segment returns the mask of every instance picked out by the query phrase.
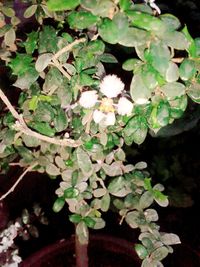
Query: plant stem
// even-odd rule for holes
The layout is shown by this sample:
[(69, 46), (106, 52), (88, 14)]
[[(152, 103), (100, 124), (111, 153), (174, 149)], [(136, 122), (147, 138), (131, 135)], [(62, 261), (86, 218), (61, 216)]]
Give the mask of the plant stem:
[(42, 141), (43, 141), (61, 146), (77, 147), (81, 145), (82, 142), (79, 140), (75, 140), (67, 138), (63, 139), (59, 139), (46, 136), (36, 132), (30, 129), (26, 124), (23, 118), (22, 114), (18, 114), (18, 113), (12, 105), (6, 96), (0, 88), (0, 98), (4, 103), (12, 114), (15, 119), (17, 120), (14, 126), (14, 128), (15, 130), (25, 134), (36, 138)]
[(28, 167), (20, 176), (14, 184), (5, 194), (0, 197), (0, 201), (1, 201), (7, 197), (7, 196), (13, 192), (19, 183), (27, 173), (33, 170), (35, 166), (36, 167), (38, 164), (37, 162), (33, 164)]
[(76, 267), (89, 267), (88, 262), (88, 244), (81, 244), (77, 235), (76, 233), (75, 235), (75, 247), (76, 263)]

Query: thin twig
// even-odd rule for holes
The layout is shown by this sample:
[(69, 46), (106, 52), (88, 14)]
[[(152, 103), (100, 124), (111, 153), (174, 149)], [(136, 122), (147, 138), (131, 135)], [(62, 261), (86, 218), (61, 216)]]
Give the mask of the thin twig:
[(67, 73), (59, 63), (57, 59), (52, 58), (52, 62), (49, 64), (55, 66), (57, 69), (58, 67), (58, 69), (70, 82), (71, 78), (71, 77), (68, 73), (68, 71)]
[(31, 136), (43, 141), (61, 146), (77, 147), (81, 145), (81, 141), (80, 140), (66, 139), (58, 139), (46, 136), (39, 133), (35, 132), (29, 128), (28, 127), (24, 121), (22, 115), (18, 114), (6, 96), (0, 88), (0, 97), (12, 114), (17, 121), (16, 122), (14, 126), (14, 129), (29, 136)]
[(78, 44), (86, 41), (86, 38), (80, 38), (82, 39), (78, 39), (71, 43), (66, 46), (60, 50), (53, 56), (52, 61), (55, 59), (58, 59), (62, 54), (67, 52), (71, 50), (74, 46)]
[(39, 163), (35, 163), (33, 164), (26, 169), (20, 176), (14, 184), (5, 194), (1, 196), (0, 201), (1, 201), (6, 198), (9, 194), (13, 192), (19, 183), (27, 173), (33, 170), (33, 168), (37, 166), (38, 164)]

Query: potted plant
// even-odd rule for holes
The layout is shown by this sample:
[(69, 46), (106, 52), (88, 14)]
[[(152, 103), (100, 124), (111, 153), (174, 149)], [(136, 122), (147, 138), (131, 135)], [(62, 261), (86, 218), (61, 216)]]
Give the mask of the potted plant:
[(139, 145), (143, 143), (148, 133), (156, 135), (159, 130), (181, 117), (187, 107), (188, 97), (198, 104), (200, 100), (200, 83), (199, 74), (200, 38), (193, 39), (189, 33), (186, 26), (182, 28), (178, 19), (171, 14), (162, 14), (153, 0), (140, 4), (136, 4), (129, 0), (76, 0), (58, 1), (32, 0), (24, 13), (24, 17), (31, 20), (33, 27), (20, 27), (20, 21), (12, 7), (0, 3), (1, 64), (7, 67), (13, 81), (13, 87), (19, 89), (8, 98), (1, 88), (0, 97), (4, 104), (1, 113), (0, 155), (2, 171), (9, 165), (18, 165), (24, 170), (13, 186), (0, 197), (1, 201), (15, 189), (18, 184), (28, 172), (47, 173), (51, 179), (60, 179), (60, 185), (56, 192), (57, 198), (53, 206), (53, 211), (58, 212), (67, 204), (70, 212), (69, 220), (75, 225), (77, 267), (88, 266), (87, 249), (89, 238), (89, 228), (100, 229), (106, 225), (102, 215), (113, 207), (121, 217), (120, 224), (126, 221), (131, 228), (141, 230), (139, 237), (140, 243), (135, 245), (136, 252), (142, 260), (142, 267), (163, 266), (161, 262), (167, 255), (173, 251), (171, 245), (181, 243), (176, 234), (161, 232), (157, 223), (158, 215), (155, 209), (149, 207), (155, 202), (164, 207), (168, 205), (168, 198), (163, 193), (164, 187), (160, 184), (153, 185), (149, 173), (145, 170), (148, 165), (144, 162), (128, 162), (126, 158), (126, 147), (134, 143)]

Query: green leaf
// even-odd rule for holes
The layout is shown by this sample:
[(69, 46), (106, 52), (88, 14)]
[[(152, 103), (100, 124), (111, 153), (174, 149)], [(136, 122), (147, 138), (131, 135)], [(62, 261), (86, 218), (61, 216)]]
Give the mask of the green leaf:
[(162, 39), (165, 43), (166, 44), (171, 47), (178, 50), (184, 50), (188, 49), (189, 45), (189, 43), (185, 36), (182, 32), (175, 31), (173, 32), (168, 32), (164, 34), (163, 33)]
[(102, 62), (109, 63), (118, 63), (118, 62), (117, 58), (113, 55), (108, 53), (105, 53), (99, 56), (99, 60)]
[(195, 42), (194, 39), (193, 39), (188, 31), (186, 24), (182, 31), (184, 34), (189, 44), (188, 48), (187, 46), (187, 50), (188, 52), (190, 57), (196, 57), (197, 55), (197, 53), (198, 47), (197, 47)]
[(34, 83), (38, 78), (39, 76), (38, 72), (36, 71), (34, 66), (30, 68), (21, 76), (19, 76), (15, 83), (12, 85), (19, 88), (23, 90), (25, 89), (29, 89)]
[(37, 109), (38, 103), (39, 101), (38, 96), (34, 96), (29, 100), (28, 105), (29, 110), (35, 111)]
[(17, 149), (18, 153), (23, 159), (26, 163), (32, 163), (34, 159), (34, 157), (32, 153), (32, 151), (27, 148), (23, 146), (18, 146), (17, 148), (16, 146), (16, 151)]
[(49, 64), (50, 63), (52, 58), (52, 54), (50, 53), (45, 53), (41, 55), (37, 58), (35, 65), (35, 67), (38, 72), (42, 72)]
[(145, 84), (141, 76), (142, 75), (137, 74), (133, 76), (130, 87), (130, 93), (131, 97), (136, 104), (144, 104), (148, 102), (148, 100), (151, 96), (151, 91)]
[(139, 46), (145, 44), (150, 40), (150, 34), (148, 32), (141, 29), (133, 28), (128, 28), (127, 31), (125, 31), (123, 35), (119, 37), (119, 44), (120, 44), (127, 47), (132, 47)]
[(170, 107), (168, 103), (166, 102), (160, 102), (158, 106), (157, 107), (157, 116), (156, 114), (157, 123), (162, 127), (168, 124), (169, 123), (170, 113)]
[(135, 246), (135, 250), (138, 255), (140, 259), (144, 259), (148, 256), (148, 252), (146, 248), (142, 245), (140, 244), (136, 244)]
[(154, 200), (151, 192), (147, 191), (145, 192), (141, 195), (139, 202), (139, 205), (141, 209), (145, 209), (150, 206), (152, 205), (153, 201)]
[(119, 162), (113, 162), (111, 165), (105, 164), (102, 165), (103, 170), (104, 170), (107, 175), (113, 177), (113, 176), (122, 175), (121, 163)]
[(44, 27), (43, 25), (43, 29), (44, 30), (40, 31), (39, 35), (38, 50), (40, 54), (45, 53), (55, 53), (57, 50), (57, 43), (58, 39), (56, 31), (53, 27), (48, 25), (48, 26), (45, 25)]
[(182, 83), (176, 82), (171, 82), (173, 83), (168, 83), (161, 87), (160, 89), (164, 94), (167, 98), (169, 100), (176, 99), (174, 98), (179, 97), (185, 94), (185, 87)]
[(95, 230), (101, 229), (105, 227), (105, 221), (101, 218), (95, 218), (97, 217), (93, 218), (95, 222), (94, 229), (97, 229)]
[(185, 58), (187, 59), (184, 59), (179, 68), (180, 78), (185, 81), (189, 80), (189, 79), (193, 78), (196, 73), (197, 70), (196, 69), (195, 62), (193, 60), (189, 59)]
[(47, 3), (47, 7), (48, 7), (50, 11), (58, 11), (71, 10), (75, 8), (80, 4), (80, 0), (55, 0), (57, 1), (53, 0), (48, 0)]
[(157, 221), (158, 219), (158, 214), (156, 210), (152, 209), (146, 209), (144, 213), (146, 220), (150, 222), (153, 221)]
[(78, 190), (75, 188), (71, 187), (64, 190), (64, 198), (71, 199), (72, 198), (76, 198), (79, 194), (79, 190)]
[(57, 132), (61, 132), (65, 130), (67, 128), (68, 124), (68, 119), (66, 113), (63, 109), (59, 108), (58, 107), (54, 120), (54, 126)]
[(152, 42), (149, 50), (145, 52), (145, 57), (148, 62), (151, 63), (154, 68), (163, 76), (165, 76), (166, 72), (169, 67), (169, 61), (171, 58), (171, 56), (170, 51), (165, 43), (158, 41), (156, 42)]
[(55, 165), (53, 163), (49, 163), (46, 167), (46, 171), (49, 175), (56, 176), (60, 175), (60, 169)]
[(26, 42), (25, 40), (24, 44), (26, 51), (27, 54), (32, 54), (35, 50), (37, 48), (38, 38), (38, 32), (33, 31), (30, 33), (26, 35), (28, 36)]
[(57, 213), (61, 211), (65, 204), (65, 199), (62, 197), (58, 197), (60, 198), (57, 198), (53, 205), (53, 211)]
[(77, 224), (77, 223), (81, 222), (82, 218), (82, 216), (78, 214), (73, 214), (69, 216), (69, 220), (73, 223)]
[(51, 128), (52, 127), (48, 124), (50, 123), (44, 122), (40, 122), (34, 121), (36, 122), (32, 122), (28, 123), (29, 126), (38, 132), (44, 135), (52, 137), (55, 135), (55, 129)]
[(196, 51), (196, 55), (197, 57), (200, 56), (200, 38), (195, 38), (194, 43), (195, 43)]
[(146, 137), (148, 128), (146, 124), (146, 120), (142, 117), (138, 116), (134, 116), (133, 118), (129, 120), (125, 128), (124, 129), (122, 134), (123, 134), (125, 142), (127, 145), (131, 145), (133, 141), (134, 142), (139, 145), (139, 144), (143, 143)]
[(138, 28), (139, 28), (143, 29), (147, 31), (151, 31), (157, 34), (161, 33), (159, 32), (164, 32), (166, 31), (166, 27), (165, 23), (158, 18), (152, 15), (138, 11), (137, 11), (130, 10), (126, 12), (132, 22), (132, 25)]
[(131, 7), (132, 3), (132, 1), (130, 0), (120, 0), (119, 3), (120, 8), (122, 11), (126, 11), (127, 10)]
[[(33, 97), (31, 100), (36, 99), (36, 109), (34, 105), (32, 108), (32, 110), (35, 111), (34, 114), (34, 120), (37, 121), (42, 122), (46, 122), (51, 123), (51, 122), (54, 118), (54, 113), (55, 111), (52, 106), (48, 103), (43, 101), (39, 101), (40, 99), (40, 97), (34, 96)], [(29, 104), (29, 109), (30, 107), (30, 102)], [(38, 99), (38, 103), (37, 101)]]
[(180, 238), (175, 234), (171, 233), (167, 234), (169, 233), (164, 233), (161, 238), (162, 242), (166, 245), (172, 245), (179, 244), (181, 243)]
[(87, 174), (92, 172), (93, 168), (92, 163), (88, 154), (84, 150), (79, 147), (80, 148), (77, 148), (76, 152), (77, 158), (77, 162), (79, 167), (83, 172), (83, 173)]
[(32, 5), (27, 8), (24, 13), (24, 17), (27, 18), (29, 18), (33, 16), (36, 12), (38, 5), (34, 4), (36, 5)]
[(22, 139), (24, 143), (27, 147), (36, 147), (40, 145), (40, 140), (34, 137), (31, 137), (25, 134), (23, 134), (22, 137)]
[(80, 75), (80, 85), (85, 86), (90, 86), (95, 84), (95, 80), (89, 75), (83, 72), (81, 72)]
[(93, 229), (95, 225), (95, 223), (96, 223), (94, 219), (88, 216), (87, 216), (83, 218), (83, 220), (87, 226), (88, 227)]
[(28, 70), (29, 72), (30, 66), (32, 63), (33, 58), (29, 55), (25, 54), (20, 54), (18, 53), (15, 58), (11, 59), (9, 66), (11, 67), (12, 71), (13, 74), (16, 75), (23, 76), (21, 75), (25, 74)]
[(179, 27), (180, 29), (181, 24), (178, 18), (171, 14), (162, 14), (161, 16), (160, 14), (160, 19), (165, 23), (168, 29), (170, 29), (170, 31), (173, 31), (178, 29)]
[(15, 16), (15, 12), (14, 9), (11, 8), (6, 6), (1, 6), (1, 10), (4, 15), (8, 17), (10, 17), (10, 18)]
[(132, 58), (127, 60), (123, 63), (122, 67), (124, 70), (129, 71), (133, 71), (142, 64), (142, 61), (134, 58)]
[(138, 228), (138, 224), (139, 220), (138, 221), (139, 213), (138, 211), (130, 211), (132, 212), (128, 212), (126, 215), (125, 220), (130, 227), (134, 229), (137, 228)]
[(174, 82), (178, 80), (179, 78), (179, 69), (177, 65), (173, 62), (171, 62), (170, 61), (169, 66), (166, 72), (166, 76), (165, 77), (167, 82)]
[(103, 212), (107, 212), (109, 210), (110, 204), (111, 199), (109, 193), (108, 192), (102, 197), (101, 202), (101, 209)]
[(111, 44), (116, 44), (118, 41), (118, 29), (116, 24), (111, 20), (107, 18), (105, 18), (100, 25), (98, 29), (99, 33), (99, 34), (103, 40)]
[(156, 250), (152, 252), (151, 256), (152, 260), (161, 261), (165, 258), (168, 254), (169, 253), (168, 248), (163, 246), (164, 247), (160, 247), (156, 249)]
[(163, 193), (158, 190), (154, 190), (153, 193), (154, 198), (157, 203), (161, 206), (164, 207), (168, 206), (169, 202), (168, 199), (168, 197), (163, 194)]
[(78, 11), (72, 11), (68, 17), (68, 22), (70, 26), (70, 28), (75, 29), (85, 29), (96, 24), (99, 19), (99, 17), (94, 15), (91, 12), (87, 11), (82, 10)]
[(14, 29), (12, 27), (10, 30), (6, 32), (4, 37), (4, 41), (7, 46), (12, 46), (15, 42), (16, 38), (16, 34)]
[(0, 37), (3, 37), (7, 31), (9, 31), (12, 27), (12, 25), (7, 24), (5, 25), (1, 28), (0, 29)]
[(109, 183), (108, 188), (109, 192), (114, 195), (123, 189), (125, 185), (125, 181), (124, 177), (120, 176), (116, 178), (115, 178)]
[(190, 85), (187, 91), (187, 94), (194, 102), (199, 103), (200, 103), (200, 83), (196, 82), (196, 83)]
[(115, 3), (114, 5), (113, 1), (109, 0), (93, 1), (95, 0), (81, 0), (81, 4), (85, 9), (90, 10), (95, 15), (102, 17), (109, 17), (110, 13), (114, 13), (115, 9)]

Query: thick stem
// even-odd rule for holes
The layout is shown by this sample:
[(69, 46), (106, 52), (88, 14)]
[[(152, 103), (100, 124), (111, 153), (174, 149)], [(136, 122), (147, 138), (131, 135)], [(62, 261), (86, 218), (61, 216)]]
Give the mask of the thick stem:
[(89, 267), (88, 262), (88, 244), (81, 244), (78, 238), (77, 234), (75, 234), (75, 247), (76, 263), (76, 267)]

